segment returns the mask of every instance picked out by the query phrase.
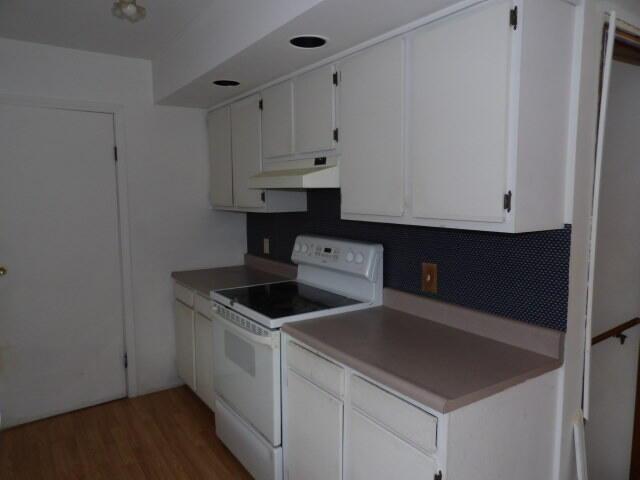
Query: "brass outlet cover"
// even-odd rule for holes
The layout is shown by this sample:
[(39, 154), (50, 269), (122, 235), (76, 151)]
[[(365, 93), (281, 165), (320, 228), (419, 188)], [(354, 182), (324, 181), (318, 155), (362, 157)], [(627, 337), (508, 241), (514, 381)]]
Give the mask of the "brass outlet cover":
[(422, 263), (422, 275), (421, 279), (422, 291), (434, 294), (438, 293), (438, 275), (437, 264), (431, 263)]

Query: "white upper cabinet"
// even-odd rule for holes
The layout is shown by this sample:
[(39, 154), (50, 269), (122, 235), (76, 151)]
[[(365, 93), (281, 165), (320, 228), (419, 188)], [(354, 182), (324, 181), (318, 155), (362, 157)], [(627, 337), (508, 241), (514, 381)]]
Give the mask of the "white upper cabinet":
[(349, 57), (338, 65), (340, 75), (339, 112), (342, 153), (340, 167), (342, 202), (341, 210), (343, 214), (368, 214), (398, 216), (403, 215), (405, 199), (403, 153), (404, 45), (404, 39), (395, 38)]
[(210, 181), (210, 201), (213, 208), (233, 211), (266, 212), (283, 212), (306, 211), (306, 192), (277, 190), (264, 191), (249, 188), (248, 179), (262, 172), (261, 143), (261, 114), (259, 106), (259, 96), (254, 96), (210, 112), (207, 118), (209, 141)]
[(506, 217), (502, 199), (507, 192), (507, 177), (510, 89), (510, 64), (514, 32), (509, 23), (511, 1), (499, 1), (423, 27), (411, 36), (410, 71), (411, 84), (409, 162), (411, 174), (413, 215), (419, 218), (489, 222), (503, 222)]
[(287, 81), (263, 90), (261, 94), (262, 98), (262, 137), (263, 159), (271, 159), (294, 154), (293, 128), (293, 85), (292, 81)]
[[(218, 208), (252, 211), (305, 211), (307, 202), (300, 192), (271, 189), (264, 191), (248, 189), (248, 179), (261, 172), (265, 178), (274, 177), (273, 171), (309, 168), (316, 166), (339, 167), (342, 219), (514, 233), (562, 228), (564, 224), (565, 185), (573, 57), (575, 6), (563, 0), (486, 0), (443, 15), (417, 27), (408, 27), (403, 33), (344, 57), (335, 64), (324, 65), (262, 90), (262, 112), (257, 94), (209, 115), (211, 148), (211, 202)], [(254, 186), (280, 185), (274, 182), (254, 180)]]
[(233, 162), (233, 185), (235, 205), (240, 208), (244, 207), (255, 208), (264, 206), (260, 190), (253, 190), (248, 188), (248, 179), (261, 172), (261, 136), (260, 123), (259, 96), (255, 95), (231, 105), (232, 142)]
[[(389, 41), (341, 62), (342, 77), (339, 96), (341, 163), (342, 218), (347, 219), (514, 233), (562, 228), (564, 223), (564, 205), (575, 6), (560, 0), (490, 0), (442, 17), (403, 35), (406, 45), (405, 64), (400, 66)], [(359, 85), (350, 84), (351, 70), (360, 70)], [(407, 204), (402, 209), (401, 195)]]
[(334, 69), (331, 64), (306, 73), (294, 79), (294, 117), (296, 150), (300, 153), (307, 153), (324, 151), (334, 149), (336, 144), (334, 139), (335, 119), (335, 98)]
[(232, 174), (231, 129), (230, 107), (225, 107), (208, 113), (207, 123), (209, 140), (210, 170), (210, 201), (213, 207), (233, 207)]

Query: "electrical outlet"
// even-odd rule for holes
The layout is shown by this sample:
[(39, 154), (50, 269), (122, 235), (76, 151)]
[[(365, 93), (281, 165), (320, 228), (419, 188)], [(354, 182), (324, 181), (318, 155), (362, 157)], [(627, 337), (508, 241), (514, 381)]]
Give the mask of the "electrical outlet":
[(268, 238), (264, 238), (263, 241), (263, 254), (268, 255), (270, 254), (270, 239)]
[(438, 293), (438, 275), (437, 264), (431, 263), (422, 263), (422, 275), (421, 279), (422, 291), (434, 294)]

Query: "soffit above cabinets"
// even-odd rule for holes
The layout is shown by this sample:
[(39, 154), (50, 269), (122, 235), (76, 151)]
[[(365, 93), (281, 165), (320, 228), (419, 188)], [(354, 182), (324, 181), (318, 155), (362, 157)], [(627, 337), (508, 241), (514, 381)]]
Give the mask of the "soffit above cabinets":
[[(330, 57), (421, 18), (438, 12), (459, 2), (455, 0), (397, 0), (393, 2), (386, 0), (322, 0), (292, 20), (271, 32), (238, 53), (188, 80), (182, 85), (169, 91), (157, 86), (169, 84), (163, 76), (173, 75), (163, 67), (173, 61), (168, 55), (159, 60), (165, 65), (154, 64), (155, 101), (160, 104), (191, 107), (210, 108), (274, 80)], [(288, 42), (293, 36), (312, 34), (329, 38), (326, 46), (313, 50), (305, 50), (292, 47)], [(240, 87), (215, 87), (212, 82), (220, 78), (238, 80)], [(184, 64), (187, 59), (176, 59), (175, 64), (190, 69)], [(176, 48), (175, 55), (183, 55)]]

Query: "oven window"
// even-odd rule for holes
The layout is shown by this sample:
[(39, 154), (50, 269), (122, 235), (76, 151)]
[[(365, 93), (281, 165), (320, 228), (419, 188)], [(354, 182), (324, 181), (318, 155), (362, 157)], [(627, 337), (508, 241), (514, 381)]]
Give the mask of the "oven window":
[(227, 358), (247, 373), (253, 377), (255, 377), (255, 351), (253, 345), (229, 331), (225, 329), (225, 337), (224, 341), (225, 347), (225, 354)]

